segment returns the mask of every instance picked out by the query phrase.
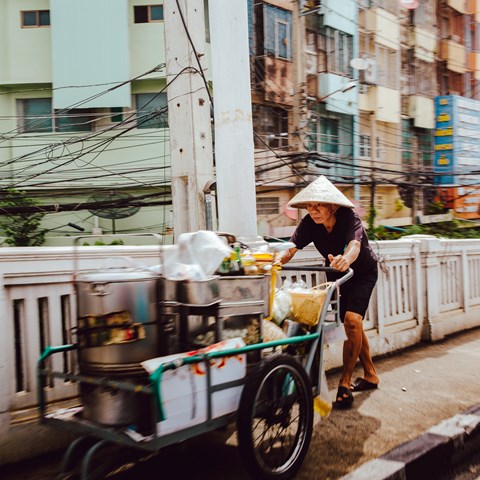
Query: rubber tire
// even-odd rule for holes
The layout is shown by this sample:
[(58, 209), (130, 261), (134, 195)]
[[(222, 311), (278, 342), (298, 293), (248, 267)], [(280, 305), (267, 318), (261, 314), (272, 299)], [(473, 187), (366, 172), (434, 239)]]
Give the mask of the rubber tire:
[[(246, 379), (239, 406), (237, 417), (237, 429), (240, 455), (247, 472), (255, 479), (269, 479), (286, 480), (292, 478), (299, 470), (308, 451), (313, 428), (313, 399), (310, 381), (303, 366), (290, 355), (286, 354), (279, 354), (270, 357), (260, 363)], [(286, 373), (295, 381), (295, 391), (299, 393), (296, 397), (300, 414), (297, 431), (293, 435), (294, 439), (287, 457), (278, 465), (269, 465), (267, 456), (261, 457), (262, 452), (255, 443), (254, 425), (257, 406), (262, 406), (258, 401), (261, 394), (263, 394), (263, 400), (276, 401), (270, 396), (275, 386), (274, 375), (278, 375), (280, 371)], [(289, 417), (288, 412), (277, 406), (268, 410), (273, 417), (285, 414)], [(284, 428), (286, 434), (286, 425), (280, 426), (281, 419), (277, 418), (277, 422), (268, 427)], [(283, 376), (282, 385), (285, 385), (285, 376)], [(285, 436), (280, 442), (283, 447)], [(275, 432), (275, 438), (279, 438), (278, 432)], [(270, 392), (263, 388), (270, 387)], [(271, 422), (275, 422), (275, 418), (271, 418)], [(277, 415), (278, 410), (283, 413)]]

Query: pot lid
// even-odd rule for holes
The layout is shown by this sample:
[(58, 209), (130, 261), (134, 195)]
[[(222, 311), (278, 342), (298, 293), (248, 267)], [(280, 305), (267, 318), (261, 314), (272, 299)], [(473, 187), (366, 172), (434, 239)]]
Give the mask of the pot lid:
[(87, 282), (120, 282), (148, 280), (152, 280), (157, 279), (158, 275), (147, 270), (130, 268), (113, 268), (111, 269), (101, 270), (84, 272), (77, 275), (77, 280)]

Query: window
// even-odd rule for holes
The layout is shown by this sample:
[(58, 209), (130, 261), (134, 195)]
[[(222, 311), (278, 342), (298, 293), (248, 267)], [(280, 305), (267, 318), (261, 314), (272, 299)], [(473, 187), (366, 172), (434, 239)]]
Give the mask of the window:
[(137, 124), (137, 128), (168, 128), (168, 118), (167, 95), (166, 93), (145, 93), (136, 95)]
[(340, 31), (329, 27), (325, 27), (319, 36), (319, 58), (321, 71), (346, 75), (353, 77), (353, 72), (349, 62), (353, 57), (353, 37)]
[(418, 140), (419, 158), (420, 162), (423, 167), (431, 168), (433, 164), (433, 154), (432, 156), (433, 148), (433, 135), (432, 131), (424, 129), (420, 129), (418, 132)]
[(288, 112), (282, 108), (266, 106), (258, 104), (253, 104), (252, 110), (253, 118), (253, 122), (255, 129), (254, 143), (256, 148), (264, 149), (266, 145), (271, 148), (280, 148), (288, 146)]
[(322, 116), (313, 115), (309, 123), (308, 146), (308, 151), (313, 151), (338, 154), (339, 152), (339, 120), (334, 118), (330, 118)]
[(263, 24), (264, 54), (273, 57), (290, 60), (292, 53), (291, 49), (292, 27), (292, 13), (288, 11), (269, 5), (263, 4)]
[(91, 131), (93, 118), (89, 109), (71, 109), (71, 110), (52, 112), (52, 102), (51, 98), (36, 98), (34, 99), (22, 99), (17, 101), (17, 107), (19, 118), (18, 129), (23, 133), (51, 132), (55, 131), (60, 132), (72, 132)]
[(378, 45), (377, 61), (377, 80), (379, 85), (394, 89), (399, 89), (399, 82), (400, 82), (398, 73), (400, 64), (400, 51), (396, 51), (385, 46)]
[(33, 11), (21, 11), (21, 24), (22, 28), (28, 28), (45, 27), (50, 26), (50, 10), (35, 10)]
[(141, 6), (134, 6), (134, 23), (150, 23), (163, 21), (164, 17), (163, 5), (143, 5)]
[(279, 214), (280, 210), (280, 202), (279, 197), (257, 197), (257, 215), (268, 215), (275, 214), (273, 215)]
[(371, 139), (370, 135), (364, 134), (360, 134), (359, 137), (359, 157), (363, 158), (367, 158), (370, 159), (371, 157)]
[(72, 109), (62, 113), (55, 112), (55, 131), (60, 132), (82, 132), (91, 131), (93, 123), (92, 111), (89, 109), (84, 109), (80, 110), (76, 109)]
[(123, 120), (123, 108), (121, 107), (111, 107), (110, 109), (110, 113), (111, 115), (110, 120), (112, 123), (116, 123), (124, 121)]
[(26, 99), (18, 101), (19, 125), (18, 124), (19, 129), (22, 133), (45, 132), (52, 132), (52, 117), (51, 98), (38, 98), (36, 99)]
[(337, 119), (323, 118), (320, 124), (320, 140), (319, 138), (320, 150), (322, 152), (339, 154), (339, 122)]
[(275, 56), (278, 58), (289, 59), (289, 43), (288, 33), (289, 27), (288, 23), (283, 21), (277, 20), (275, 24)]

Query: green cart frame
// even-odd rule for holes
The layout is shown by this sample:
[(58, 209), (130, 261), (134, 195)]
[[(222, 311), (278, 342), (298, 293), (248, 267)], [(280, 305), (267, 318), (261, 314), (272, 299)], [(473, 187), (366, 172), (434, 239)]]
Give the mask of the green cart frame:
[[(249, 474), (255, 479), (290, 479), (298, 472), (308, 451), (313, 428), (313, 398), (320, 393), (323, 356), (324, 331), (340, 326), (338, 287), (354, 274), (350, 269), (340, 278), (328, 286), (317, 324), (303, 334), (279, 340), (249, 345), (234, 349), (209, 352), (161, 364), (149, 377), (149, 383), (140, 384), (101, 377), (59, 372), (48, 369), (46, 360), (52, 355), (78, 350), (78, 344), (47, 347), (39, 358), (37, 370), (40, 421), (44, 424), (80, 435), (66, 450), (62, 467), (65, 478), (71, 478), (73, 473), (82, 480), (100, 479), (113, 468), (111, 462), (116, 457), (112, 455), (100, 459), (98, 452), (106, 448), (119, 447), (138, 457), (236, 422), (239, 449), (243, 463)], [(127, 433), (125, 428), (106, 427), (81, 417), (81, 406), (76, 414), (62, 415), (62, 411), (48, 412), (45, 391), (48, 381), (55, 378), (117, 389), (148, 397), (153, 405), (152, 424), (153, 434), (139, 441)], [(206, 373), (206, 392), (207, 420), (200, 424), (187, 427), (169, 434), (158, 436), (156, 426), (164, 417), (160, 392), (160, 385), (164, 372), (195, 363), (203, 363)], [(260, 360), (250, 364), (244, 378), (212, 386), (210, 365), (212, 360), (261, 351)], [(242, 386), (238, 411), (212, 419), (212, 397), (215, 392)], [(310, 272), (339, 272), (327, 267), (293, 267), (283, 266), (281, 271)], [(128, 457), (122, 453), (123, 463), (128, 462)]]

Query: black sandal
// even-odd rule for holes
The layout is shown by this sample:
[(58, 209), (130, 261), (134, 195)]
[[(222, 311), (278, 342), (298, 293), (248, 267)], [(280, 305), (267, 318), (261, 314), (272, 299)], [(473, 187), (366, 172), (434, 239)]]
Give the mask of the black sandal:
[(334, 403), (334, 407), (341, 409), (346, 409), (351, 407), (353, 403), (354, 399), (351, 390), (344, 386), (340, 386), (337, 391), (336, 400)]

